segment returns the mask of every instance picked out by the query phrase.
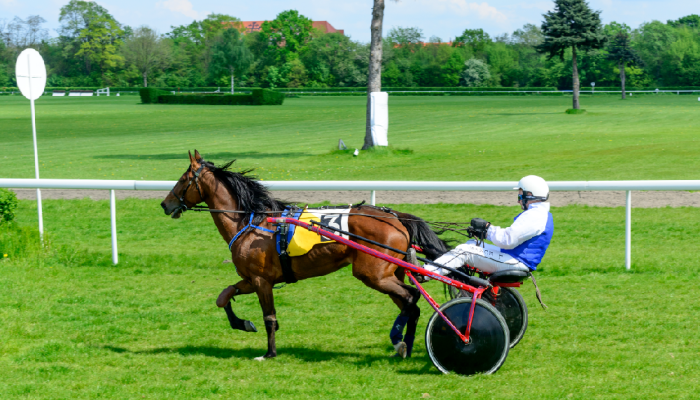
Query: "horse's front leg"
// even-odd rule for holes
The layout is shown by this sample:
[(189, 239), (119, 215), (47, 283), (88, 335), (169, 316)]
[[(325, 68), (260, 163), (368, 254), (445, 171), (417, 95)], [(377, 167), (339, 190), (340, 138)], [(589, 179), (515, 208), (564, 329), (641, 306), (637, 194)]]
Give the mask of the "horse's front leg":
[(257, 332), (257, 329), (251, 321), (241, 319), (236, 316), (232, 309), (230, 299), (239, 294), (248, 294), (254, 292), (254, 289), (250, 282), (242, 280), (236, 284), (228, 287), (222, 291), (218, 298), (216, 303), (218, 307), (222, 307), (225, 311), (230, 324), (231, 328), (235, 330), (241, 330), (249, 332)]
[(253, 280), (256, 286), (256, 290), (263, 313), (264, 321), (268, 339), (268, 348), (267, 352), (264, 356), (255, 358), (259, 361), (262, 361), (266, 358), (276, 357), (277, 353), (276, 351), (275, 332), (280, 328), (276, 318), (276, 311), (274, 307), (274, 301), (272, 289), (272, 284), (260, 277)]

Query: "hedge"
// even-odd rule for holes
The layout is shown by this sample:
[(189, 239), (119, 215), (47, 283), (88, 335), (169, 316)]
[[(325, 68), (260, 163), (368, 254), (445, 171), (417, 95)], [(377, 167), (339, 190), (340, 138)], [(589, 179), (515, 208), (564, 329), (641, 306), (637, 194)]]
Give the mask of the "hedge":
[(252, 91), (252, 104), (257, 105), (282, 105), (284, 101), (284, 94), (279, 92), (274, 91), (265, 89), (256, 89)]
[[(435, 87), (394, 87), (386, 86), (381, 89), (384, 91), (412, 91), (416, 92), (429, 91), (460, 91), (464, 92), (485, 91), (495, 92), (498, 91), (559, 91), (554, 87)], [(296, 88), (283, 88), (267, 89), (275, 91), (291, 93), (300, 92), (325, 92), (332, 93), (355, 92), (366, 92), (366, 86), (361, 87), (318, 87)], [(184, 91), (189, 92), (214, 92), (220, 89), (224, 95), (229, 88), (217, 87), (150, 87), (147, 89), (156, 89), (171, 92), (173, 91), (178, 92)], [(670, 86), (648, 87), (634, 87), (628, 86), (625, 90), (654, 90), (658, 88), (660, 90), (700, 90), (700, 86)], [(50, 92), (54, 90), (95, 90), (103, 88), (101, 87), (46, 87), (45, 91)], [(117, 92), (122, 91), (135, 92), (140, 91), (144, 87), (110, 87), (110, 92)], [(235, 89), (237, 93), (243, 92), (248, 93), (254, 90), (263, 89), (258, 87), (240, 87)], [(604, 87), (600, 86), (595, 88), (596, 91), (620, 91), (621, 87)], [(19, 92), (18, 87), (1, 87), (0, 93), (13, 92)], [(581, 90), (589, 91), (592, 87), (582, 85)]]
[(165, 104), (189, 104), (212, 105), (253, 105), (253, 99), (252, 95), (245, 94), (209, 95), (176, 95), (168, 94), (164, 95), (158, 96), (158, 103)]
[[(628, 91), (654, 91), (658, 88), (660, 90), (695, 90), (700, 90), (700, 87), (696, 86), (677, 86), (673, 87), (657, 87), (649, 88), (637, 87), (626, 87), (625, 90)], [(621, 91), (621, 87), (595, 87), (595, 91)], [(589, 86), (586, 87), (582, 86), (581, 90), (591, 91), (591, 87)]]
[[(174, 91), (176, 92), (180, 91), (197, 92), (213, 92), (220, 90), (224, 93), (231, 90), (230, 88), (222, 87), (221, 88), (217, 87), (149, 87), (149, 89), (157, 89), (170, 92)], [(63, 90), (67, 91), (74, 90), (91, 90), (95, 91), (106, 87), (46, 87), (44, 91), (49, 92), (56, 90)], [(110, 92), (118, 92), (122, 91), (133, 92), (138, 92), (144, 87), (109, 87)], [(5, 92), (17, 92), (20, 90), (16, 87), (0, 87), (0, 93)], [(236, 92), (241, 91), (249, 92), (254, 89), (260, 89), (257, 87), (250, 88), (246, 87), (241, 87), (236, 89)]]
[(193, 94), (171, 94), (161, 91), (157, 96), (157, 102), (163, 104), (190, 104), (213, 105), (282, 105), (284, 101), (284, 94), (270, 90), (264, 89), (254, 89), (251, 94)]
[[(410, 91), (414, 92), (435, 91), (463, 91), (467, 92), (474, 91), (557, 91), (557, 88), (553, 87), (521, 87), (517, 88), (511, 87), (393, 87), (388, 86), (382, 87), (382, 91)], [(334, 88), (278, 88), (274, 90), (279, 91), (292, 93), (297, 92), (311, 92), (315, 91), (322, 92), (347, 92), (366, 91), (366, 87), (336, 87)]]
[(170, 93), (165, 91), (154, 88), (143, 88), (139, 90), (140, 96), (143, 104), (150, 104), (159, 102), (159, 96), (166, 95)]

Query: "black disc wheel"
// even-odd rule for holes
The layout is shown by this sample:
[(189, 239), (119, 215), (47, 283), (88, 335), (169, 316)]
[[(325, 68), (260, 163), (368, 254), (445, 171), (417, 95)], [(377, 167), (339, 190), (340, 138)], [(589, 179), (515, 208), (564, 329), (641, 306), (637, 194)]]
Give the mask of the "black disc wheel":
[[(437, 312), (433, 314), (427, 325), (425, 342), (429, 356), (434, 365), (443, 373), (455, 373), (465, 375), (470, 375), (479, 373), (488, 374), (496, 372), (505, 362), (509, 348), (509, 334), (508, 327), (502, 315), (492, 306), (480, 298), (475, 305), (474, 316), (471, 327), (469, 343), (464, 343), (441, 317)], [(462, 297), (446, 302), (440, 309), (459, 331), (464, 333), (468, 323), (472, 299), (467, 297)]]
[(482, 295), (482, 299), (488, 302), (498, 310), (504, 318), (508, 326), (510, 333), (510, 348), (512, 348), (520, 342), (524, 335), (528, 325), (528, 311), (524, 299), (516, 289), (507, 287), (500, 287), (498, 295), (494, 295), (489, 289)]
[[(524, 300), (520, 293), (515, 288), (501, 287), (498, 295), (494, 295), (490, 290), (485, 291), (482, 298), (497, 309), (505, 319), (509, 329), (510, 335), (510, 348), (512, 348), (520, 342), (524, 335), (528, 325), (528, 310)], [(449, 294), (451, 298), (470, 297), (473, 295), (468, 292), (448, 285)]]

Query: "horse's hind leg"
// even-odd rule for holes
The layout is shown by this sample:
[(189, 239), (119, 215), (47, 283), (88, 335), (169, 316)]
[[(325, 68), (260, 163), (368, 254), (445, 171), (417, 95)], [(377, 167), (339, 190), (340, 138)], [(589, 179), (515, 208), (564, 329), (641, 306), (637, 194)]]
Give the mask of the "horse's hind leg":
[(217, 300), (217, 306), (224, 308), (231, 327), (232, 329), (250, 332), (257, 332), (257, 329), (251, 321), (241, 319), (236, 316), (232, 309), (230, 300), (236, 295), (241, 294), (248, 294), (253, 292), (254, 290), (251, 284), (247, 281), (241, 281), (236, 284), (228, 287), (222, 291)]
[[(418, 321), (420, 316), (420, 309), (417, 305), (418, 297), (416, 301), (406, 308), (408, 308), (409, 319), (407, 324), (406, 333), (404, 337), (404, 341), (407, 347), (406, 353), (406, 357), (411, 357), (413, 347), (415, 339), (415, 335)], [(420, 296), (419, 291), (416, 296)]]
[[(394, 356), (405, 358), (411, 356), (415, 338), (415, 334), (420, 313), (420, 309), (416, 304), (420, 296), (420, 292), (415, 288), (404, 286), (404, 288), (410, 292), (413, 298), (409, 302), (404, 302), (401, 308), (401, 312), (392, 326), (390, 333), (390, 338), (397, 352)], [(406, 328), (406, 333), (404, 337), (403, 333), (404, 328)]]
[[(413, 341), (418, 318), (420, 314), (416, 305), (420, 295), (417, 289), (410, 287), (399, 280), (394, 273), (393, 267), (388, 263), (361, 253), (356, 258), (353, 263), (353, 275), (369, 287), (389, 295), (401, 311), (391, 329), (390, 336), (393, 345), (401, 356), (408, 355), (412, 349)], [(408, 343), (404, 342), (403, 331), (408, 323), (409, 327), (407, 334)]]

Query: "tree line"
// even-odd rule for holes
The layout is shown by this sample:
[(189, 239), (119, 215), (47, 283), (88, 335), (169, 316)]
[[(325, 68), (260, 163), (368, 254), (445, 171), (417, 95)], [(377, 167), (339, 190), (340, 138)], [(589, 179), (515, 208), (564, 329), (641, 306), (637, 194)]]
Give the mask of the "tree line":
[[(47, 87), (137, 87), (141, 86), (174, 87), (232, 86), (245, 87), (367, 87), (370, 52), (370, 45), (337, 33), (324, 33), (314, 29), (311, 20), (294, 10), (282, 11), (274, 20), (263, 23), (259, 31), (247, 33), (237, 17), (223, 14), (211, 14), (202, 20), (171, 28), (170, 32), (160, 33), (147, 26), (133, 28), (119, 23), (105, 8), (94, 2), (71, 0), (60, 11), (58, 36), (52, 37), (44, 26), (46, 21), (39, 15), (0, 21), (0, 87), (15, 86), (14, 66), (18, 53), (28, 46), (37, 49), (45, 59), (49, 75)], [(396, 87), (555, 87), (571, 90), (575, 84), (574, 65), (583, 88), (595, 81), (597, 86), (619, 87), (623, 78), (630, 87), (700, 86), (700, 15), (691, 15), (674, 20), (646, 22), (635, 28), (617, 22), (601, 25), (599, 45), (573, 52), (576, 46), (553, 49), (544, 39), (552, 35), (545, 15), (543, 26), (528, 24), (514, 32), (492, 37), (481, 29), (466, 29), (450, 41), (437, 37), (426, 38), (419, 27), (393, 27), (382, 37), (381, 58), (381, 85)], [(571, 63), (575, 55), (578, 63)]]

